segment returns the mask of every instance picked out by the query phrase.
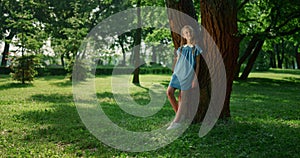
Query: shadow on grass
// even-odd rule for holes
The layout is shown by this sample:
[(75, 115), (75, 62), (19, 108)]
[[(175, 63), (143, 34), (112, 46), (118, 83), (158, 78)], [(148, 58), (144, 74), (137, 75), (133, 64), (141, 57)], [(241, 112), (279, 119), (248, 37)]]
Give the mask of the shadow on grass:
[(50, 85), (51, 85), (59, 87), (68, 87), (72, 86), (72, 81), (66, 80), (64, 80), (60, 82), (50, 83)]
[[(31, 131), (26, 133), (21, 139), (24, 143), (33, 142), (41, 143), (46, 145), (50, 142), (54, 142), (59, 148), (64, 148), (64, 152), (74, 153), (79, 157), (88, 155), (110, 157), (117, 156), (123, 154), (133, 157), (140, 155), (144, 157), (229, 157), (275, 157), (297, 157), (300, 150), (299, 123), (291, 124), (284, 122), (286, 120), (299, 120), (299, 89), (300, 83), (286, 80), (278, 80), (255, 78), (251, 78), (247, 81), (237, 81), (234, 87), (232, 104), (233, 118), (225, 124), (220, 120), (210, 133), (206, 136), (202, 138), (198, 138), (199, 125), (193, 125), (178, 139), (169, 145), (154, 151), (139, 153), (128, 153), (115, 150), (101, 143), (86, 129), (79, 116), (75, 106), (73, 104), (71, 95), (52, 94), (48, 95), (34, 95), (31, 99), (42, 102), (49, 102), (53, 104), (53, 108), (33, 111), (25, 111), (20, 115), (14, 116), (17, 120), (35, 124), (36, 128)], [(131, 116), (120, 109), (113, 100), (113, 94), (109, 92), (97, 93), (100, 103), (107, 115), (118, 124), (125, 122), (132, 124), (132, 128), (137, 128), (137, 126), (149, 126), (150, 122)], [(174, 115), (171, 106), (167, 105), (168, 107), (162, 109), (152, 121), (155, 123)], [(135, 94), (137, 102), (144, 102), (148, 100), (139, 96), (145, 96), (144, 92)], [(164, 81), (163, 85), (167, 85), (169, 81)], [(283, 119), (283, 121), (278, 120)]]
[(0, 86), (0, 91), (3, 90), (11, 89), (18, 88), (26, 88), (33, 87), (35, 86), (31, 83), (24, 83), (26, 84), (19, 83), (13, 82), (15, 83), (8, 83)]
[(287, 74), (300, 75), (300, 69), (271, 69), (266, 72), (271, 72), (279, 74)]
[(22, 141), (27, 144), (29, 142), (37, 142), (41, 144), (48, 144), (49, 142), (53, 142), (60, 148), (64, 148), (64, 152), (75, 155), (80, 157), (85, 152), (92, 153), (96, 151), (100, 151), (106, 153), (110, 152), (108, 147), (103, 147), (99, 141), (87, 130), (85, 126), (82, 122), (76, 108), (74, 105), (72, 95), (68, 95), (54, 94), (44, 95), (38, 94), (31, 97), (31, 99), (35, 101), (42, 102), (50, 104), (50, 108), (45, 109), (41, 108), (38, 110), (25, 111), (19, 115), (12, 116), (19, 122), (23, 122), (23, 124), (28, 124), (35, 123), (35, 128), (29, 132), (22, 136), (21, 142)]
[[(121, 120), (125, 121), (121, 118), (125, 118), (131, 121), (129, 121), (133, 126), (133, 127), (137, 125), (141, 125), (147, 122), (151, 124), (158, 124), (168, 122), (172, 118), (174, 114), (173, 110), (168, 102), (161, 106), (163, 107), (157, 106), (159, 107), (145, 107), (149, 110), (155, 110), (155, 108), (161, 108), (157, 113), (152, 116), (148, 117), (136, 117), (123, 111), (116, 102), (113, 93), (109, 92), (106, 92), (102, 93), (97, 93), (97, 98), (98, 96), (99, 103), (104, 111), (111, 120), (122, 127), (127, 128), (119, 122)], [(134, 93), (130, 95), (136, 103), (137, 104), (141, 106), (150, 106), (147, 104), (151, 101), (150, 100), (148, 92), (142, 92), (138, 93)], [(129, 127), (129, 129), (134, 130), (136, 129)], [(153, 121), (155, 122), (151, 122), (151, 120)], [(137, 130), (138, 132), (140, 129)]]
[(32, 95), (31, 98), (32, 100), (41, 102), (45, 102), (56, 103), (60, 104), (69, 103), (73, 102), (73, 96), (71, 95), (63, 95), (56, 93), (54, 94), (50, 94), (46, 95), (44, 94), (40, 94)]
[[(19, 115), (15, 115), (14, 118), (20, 122), (24, 122), (24, 124), (28, 124), (35, 123), (36, 128), (30, 132), (26, 132), (22, 139), (25, 143), (38, 141), (40, 143), (46, 144), (49, 142), (53, 142), (62, 148), (66, 148), (66, 152), (75, 153), (79, 152), (77, 156), (82, 156), (82, 153), (87, 152), (91, 154), (97, 152), (96, 156), (103, 155), (109, 155), (108, 157), (115, 156), (116, 152), (112, 153), (112, 148), (105, 146), (88, 131), (85, 126), (81, 121), (80, 117), (75, 107), (72, 102), (72, 96), (68, 95), (55, 94), (45, 95), (34, 95), (31, 99), (39, 102), (43, 102), (50, 103), (52, 108), (36, 110), (26, 111)], [(103, 104), (100, 103), (104, 110), (110, 118), (118, 124), (122, 125), (124, 121), (130, 122), (131, 128), (136, 128), (142, 126), (147, 126), (148, 123), (146, 123), (144, 118), (138, 119), (122, 111), (115, 103), (111, 102), (106, 102)], [(98, 93), (98, 97), (103, 98), (112, 98), (114, 94), (105, 92), (103, 93)], [(154, 124), (160, 121), (162, 116), (152, 119), (152, 123)], [(165, 111), (162, 113), (166, 115)], [(125, 125), (124, 128), (128, 128)]]
[[(297, 157), (300, 147), (299, 143), (300, 139), (298, 136), (299, 127), (293, 127), (283, 123), (270, 122), (266, 121), (261, 121), (253, 119), (243, 119), (241, 120), (233, 118), (226, 123), (219, 121), (213, 129), (203, 138), (198, 138), (197, 134), (199, 130), (199, 125), (194, 125), (191, 127), (176, 141), (173, 144), (181, 155), (186, 155), (190, 156), (201, 155), (204, 157), (267, 157), (284, 157)], [(173, 146), (169, 146), (161, 150), (169, 151)]]
[(261, 78), (250, 78), (246, 81), (238, 81), (234, 84), (232, 96), (231, 101), (231, 107), (233, 110), (233, 116), (242, 114), (246, 117), (252, 117), (267, 118), (269, 117), (277, 119), (290, 120), (300, 120), (299, 112), (300, 114), (300, 102), (299, 104), (300, 96), (297, 94), (300, 94), (300, 82), (294, 82), (294, 80), (280, 80)]

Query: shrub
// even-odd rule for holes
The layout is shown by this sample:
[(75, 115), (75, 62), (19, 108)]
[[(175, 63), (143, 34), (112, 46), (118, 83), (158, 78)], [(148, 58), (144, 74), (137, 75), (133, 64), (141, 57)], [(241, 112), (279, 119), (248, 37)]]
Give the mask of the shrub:
[(20, 81), (24, 84), (26, 81), (30, 82), (34, 80), (34, 76), (37, 75), (37, 71), (35, 69), (38, 65), (39, 61), (37, 57), (33, 55), (28, 55), (30, 56), (24, 56), (16, 58), (16, 60), (14, 60), (11, 66), (13, 73), (11, 73), (11, 75), (14, 81), (15, 80)]

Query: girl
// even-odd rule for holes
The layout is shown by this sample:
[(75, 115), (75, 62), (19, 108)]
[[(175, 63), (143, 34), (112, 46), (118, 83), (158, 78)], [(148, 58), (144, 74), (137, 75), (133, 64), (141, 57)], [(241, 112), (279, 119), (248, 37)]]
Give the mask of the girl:
[[(181, 126), (180, 122), (183, 118), (184, 109), (187, 109), (183, 106), (188, 106), (182, 103), (186, 103), (187, 99), (188, 90), (196, 87), (198, 82), (197, 78), (199, 71), (200, 53), (202, 53), (202, 49), (197, 45), (196, 46), (196, 41), (194, 37), (194, 31), (192, 27), (186, 24), (181, 30), (181, 44), (177, 51), (176, 63), (175, 64), (174, 71), (171, 78), (167, 91), (167, 95), (170, 102), (176, 114), (173, 121), (167, 129), (168, 130), (177, 128)], [(178, 100), (178, 102), (175, 97), (174, 93), (176, 89), (180, 89)]]

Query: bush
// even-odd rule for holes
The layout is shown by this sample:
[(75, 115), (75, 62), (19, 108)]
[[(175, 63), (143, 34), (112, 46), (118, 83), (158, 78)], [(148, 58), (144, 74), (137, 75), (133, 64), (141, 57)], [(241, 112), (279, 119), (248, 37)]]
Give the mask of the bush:
[(35, 57), (37, 56), (31, 55), (27, 56), (24, 56), (20, 57), (15, 60), (14, 61), (11, 66), (13, 71), (13, 73), (11, 73), (13, 80), (21, 81), (23, 84), (27, 81), (29, 82), (33, 81), (35, 75), (39, 74), (38, 73), (35, 69), (39, 62), (38, 63), (38, 58)]
[(67, 70), (66, 72), (65, 68), (61, 67), (48, 67), (46, 68), (39, 68), (35, 69), (38, 71), (38, 76), (54, 76), (67, 75)]
[[(38, 67), (34, 69), (37, 71), (37, 75), (40, 77), (45, 76), (65, 76), (69, 74), (70, 76), (68, 77), (71, 77), (70, 72), (68, 72), (65, 68), (61, 67), (48, 67), (44, 68)], [(114, 71), (118, 74), (130, 74), (133, 72), (133, 68), (131, 67), (115, 67), (117, 68), (111, 67), (99, 67), (91, 71), (97, 75), (112, 75), (113, 70)], [(172, 73), (171, 69), (163, 67), (140, 67), (140, 74), (170, 74)], [(9, 68), (3, 67), (0, 67), (0, 74), (8, 74), (14, 71)], [(84, 69), (82, 67), (78, 67), (78, 69), (82, 69), (83, 70), (78, 72), (83, 72), (88, 71), (89, 74), (90, 70)], [(83, 74), (81, 73), (76, 76), (81, 78), (81, 77), (85, 78), (87, 74)]]
[(12, 69), (8, 67), (0, 67), (0, 74), (4, 74), (8, 75), (9, 74), (13, 71), (10, 70)]

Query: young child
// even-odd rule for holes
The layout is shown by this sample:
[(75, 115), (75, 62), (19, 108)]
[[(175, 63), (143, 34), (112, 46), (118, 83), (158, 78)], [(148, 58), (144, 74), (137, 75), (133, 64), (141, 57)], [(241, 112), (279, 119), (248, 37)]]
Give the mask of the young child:
[[(191, 89), (196, 87), (198, 83), (198, 79), (197, 78), (199, 71), (200, 54), (202, 53), (202, 49), (197, 45), (196, 46), (196, 41), (194, 35), (194, 31), (192, 27), (186, 24), (181, 30), (181, 44), (177, 51), (177, 58), (172, 76), (167, 91), (167, 95), (170, 102), (176, 114), (173, 121), (167, 129), (168, 130), (172, 129), (179, 128), (181, 125), (180, 121), (184, 119), (184, 112), (188, 105), (184, 104), (187, 102), (187, 92)], [(180, 90), (178, 98), (178, 102), (174, 95), (176, 89)]]

